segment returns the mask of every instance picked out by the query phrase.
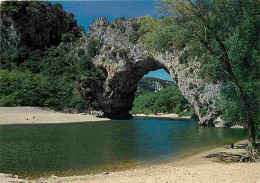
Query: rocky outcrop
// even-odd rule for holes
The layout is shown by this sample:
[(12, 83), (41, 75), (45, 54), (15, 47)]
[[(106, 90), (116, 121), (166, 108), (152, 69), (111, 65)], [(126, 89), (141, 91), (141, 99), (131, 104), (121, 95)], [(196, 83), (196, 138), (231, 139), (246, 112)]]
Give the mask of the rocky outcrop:
[(88, 40), (93, 39), (99, 39), (103, 42), (93, 62), (97, 66), (101, 68), (107, 75), (106, 80), (103, 85), (92, 87), (93, 95), (106, 116), (112, 118), (127, 118), (132, 116), (129, 113), (132, 107), (134, 99), (134, 95), (139, 81), (144, 75), (151, 71), (159, 69), (163, 69), (170, 74), (183, 94), (194, 107), (197, 114), (200, 120), (200, 125), (213, 126), (214, 124), (214, 119), (218, 117), (219, 113), (214, 109), (213, 104), (220, 91), (221, 84), (214, 84), (208, 83), (198, 78), (197, 73), (201, 66), (195, 57), (189, 60), (185, 51), (186, 50), (176, 50), (171, 53), (152, 52), (147, 49), (138, 41), (134, 44), (130, 42), (129, 37), (132, 34), (136, 31), (136, 19), (120, 19), (110, 24), (105, 18), (100, 18), (95, 20), (90, 28), (88, 39), (83, 45), (84, 49), (88, 49)]
[(174, 82), (172, 81), (161, 80), (161, 79), (150, 77), (144, 77), (138, 82), (136, 94), (139, 95), (148, 92), (157, 92), (169, 86), (174, 84)]
[(1, 19), (0, 50), (1, 57), (8, 56), (15, 53), (19, 52), (23, 52), (27, 53), (33, 50), (46, 48), (47, 47), (60, 45), (62, 34), (72, 34), (76, 37), (80, 37), (84, 34), (84, 30), (78, 26), (73, 14), (65, 12), (60, 4), (53, 4), (46, 2), (31, 2), (27, 1), (21, 2), (15, 1), (17, 2), (3, 2), (1, 5)]

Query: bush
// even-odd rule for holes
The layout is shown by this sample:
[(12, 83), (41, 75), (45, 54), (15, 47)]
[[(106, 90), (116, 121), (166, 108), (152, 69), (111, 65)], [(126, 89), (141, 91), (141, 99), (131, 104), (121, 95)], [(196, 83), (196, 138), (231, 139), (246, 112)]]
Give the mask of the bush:
[(132, 27), (134, 31), (138, 31), (140, 27), (140, 24), (136, 21), (135, 20), (132, 24)]
[(90, 38), (88, 44), (89, 42), (88, 47), (88, 53), (91, 57), (95, 57), (97, 55), (100, 48), (103, 42), (101, 39), (96, 39)]
[(133, 44), (136, 44), (138, 41), (139, 37), (138, 32), (133, 32), (133, 33), (129, 35), (129, 42)]
[(42, 106), (45, 95), (44, 95), (46, 91), (46, 77), (40, 74), (32, 74), (31, 72), (27, 71), (23, 72), (19, 71), (11, 71), (1, 70), (0, 75), (0, 83), (1, 91), (0, 89), (1, 102), (1, 106), (27, 105), (36, 106)]
[(6, 96), (1, 96), (0, 101), (0, 106), (3, 107), (13, 107), (14, 106), (13, 99), (13, 95), (8, 95)]
[(72, 13), (67, 13), (67, 17), (71, 20), (74, 20), (75, 15)]
[(16, 14), (20, 12), (19, 11), (28, 3), (26, 2), (18, 2), (18, 3), (14, 1), (6, 1), (4, 2), (5, 1), (1, 2), (1, 13), (2, 17), (4, 15), (11, 15), (11, 16)]
[(74, 34), (68, 34), (70, 33), (66, 34), (62, 34), (62, 42), (67, 43), (71, 43), (76, 41), (76, 38)]

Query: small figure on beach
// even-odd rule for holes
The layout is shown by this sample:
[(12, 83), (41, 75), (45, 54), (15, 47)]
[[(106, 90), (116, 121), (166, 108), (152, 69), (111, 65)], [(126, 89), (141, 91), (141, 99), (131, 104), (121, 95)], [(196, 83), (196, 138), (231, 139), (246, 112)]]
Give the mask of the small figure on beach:
[(31, 117), (33, 118), (24, 118), (27, 120), (33, 123), (35, 123), (35, 116)]
[(35, 123), (35, 116), (32, 117), (32, 122)]

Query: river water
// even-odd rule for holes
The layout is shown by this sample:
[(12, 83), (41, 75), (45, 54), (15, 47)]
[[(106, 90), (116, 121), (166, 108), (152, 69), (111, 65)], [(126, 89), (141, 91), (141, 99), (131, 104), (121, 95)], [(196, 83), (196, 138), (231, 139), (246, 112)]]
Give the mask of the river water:
[(248, 136), (246, 130), (236, 129), (213, 128), (199, 127), (198, 122), (194, 121), (166, 119), (146, 118), (135, 118), (131, 120), (116, 120), (100, 122), (73, 123), (65, 124), (10, 125), (0, 125), (0, 172), (17, 174), (22, 177), (36, 178), (42, 176), (56, 175), (60, 176), (77, 175), (89, 173), (96, 173), (104, 171), (111, 171), (121, 169), (132, 168), (141, 165), (157, 163), (179, 159), (208, 149), (217, 147), (244, 139)]

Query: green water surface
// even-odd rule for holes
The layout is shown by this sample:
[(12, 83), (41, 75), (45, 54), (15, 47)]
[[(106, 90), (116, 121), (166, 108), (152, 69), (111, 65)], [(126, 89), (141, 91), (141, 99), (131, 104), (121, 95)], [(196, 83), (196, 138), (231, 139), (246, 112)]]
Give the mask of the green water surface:
[(101, 122), (71, 123), (67, 124), (9, 125), (0, 125), (0, 172), (17, 174), (22, 177), (36, 178), (42, 176), (56, 175), (61, 176), (78, 174), (95, 173), (135, 167), (139, 165), (162, 162), (176, 159), (212, 148), (238, 141), (247, 137), (247, 131), (239, 129), (212, 128), (200, 127), (196, 121), (175, 120), (169, 119), (143, 118), (135, 118), (132, 120), (126, 120), (122, 121), (118, 120)]

